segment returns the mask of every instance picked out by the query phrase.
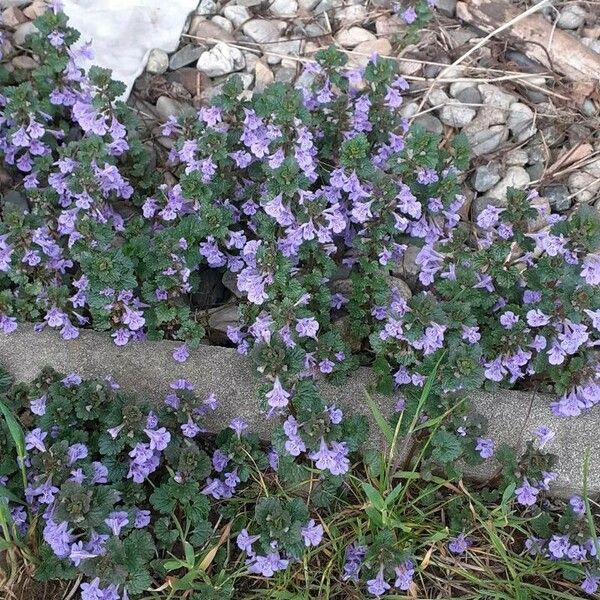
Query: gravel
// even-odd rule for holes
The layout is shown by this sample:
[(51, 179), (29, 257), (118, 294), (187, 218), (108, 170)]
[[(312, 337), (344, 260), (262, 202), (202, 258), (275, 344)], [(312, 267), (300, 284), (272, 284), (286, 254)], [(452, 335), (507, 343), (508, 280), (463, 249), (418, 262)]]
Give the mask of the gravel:
[(13, 35), (13, 40), (16, 45), (24, 45), (26, 38), (35, 33), (38, 33), (39, 31), (32, 21), (30, 21), (17, 26)]
[(439, 12), (448, 17), (453, 17), (456, 11), (457, 0), (436, 0), (436, 6)]
[(234, 37), (230, 32), (219, 25), (219, 23), (213, 20), (209, 20), (203, 17), (194, 17), (190, 25), (189, 34), (198, 38), (197, 43), (207, 44), (211, 46), (219, 42), (234, 42)]
[(505, 175), (493, 188), (489, 190), (488, 195), (493, 198), (502, 199), (506, 199), (507, 188), (523, 188), (530, 183), (530, 176), (522, 166), (510, 166), (506, 171)]
[(493, 152), (498, 149), (501, 144), (508, 139), (508, 129), (502, 125), (496, 125), (486, 129), (476, 131), (472, 133), (467, 133), (467, 137), (471, 145), (472, 152), (475, 156), (479, 156)]
[(503, 109), (507, 109), (518, 99), (513, 95), (505, 92), (495, 85), (487, 84), (479, 84), (478, 89), (482, 96), (484, 103), (488, 105)]
[(363, 42), (375, 40), (376, 36), (371, 32), (360, 27), (351, 27), (348, 29), (344, 29), (337, 34), (336, 41), (342, 46), (352, 48)]
[(223, 16), (233, 23), (234, 27), (239, 27), (247, 20), (251, 19), (251, 15), (249, 11), (245, 6), (235, 5), (229, 5), (224, 7), (222, 12)]
[(298, 3), (294, 0), (274, 0), (269, 6), (269, 11), (274, 15), (278, 17), (293, 17), (296, 13), (298, 9)]
[(200, 46), (193, 44), (187, 44), (180, 48), (178, 51), (171, 55), (169, 62), (169, 68), (172, 70), (177, 70), (190, 64), (198, 61), (201, 55), (206, 49), (204, 46)]
[(448, 100), (448, 102), (443, 106), (439, 112), (439, 119), (445, 124), (455, 128), (461, 128), (463, 127), (472, 121), (476, 114), (475, 110), (461, 103), (457, 100)]
[(514, 103), (510, 106), (509, 115), (507, 120), (507, 124), (511, 132), (518, 143), (525, 141), (534, 135), (538, 131), (534, 124), (534, 114), (530, 107), (522, 103)]
[(281, 33), (286, 29), (286, 23), (282, 21), (258, 19), (252, 19), (243, 24), (242, 30), (244, 34), (257, 43), (269, 43), (279, 40)]
[(481, 104), (483, 99), (481, 94), (476, 87), (469, 86), (457, 93), (455, 97), (461, 102), (467, 104)]
[(244, 56), (240, 50), (225, 43), (218, 43), (215, 47), (202, 53), (197, 62), (197, 68), (210, 77), (215, 77), (229, 74), (242, 69), (246, 66)]
[(186, 103), (180, 102), (166, 96), (159, 96), (156, 106), (156, 109), (161, 118), (166, 121), (168, 117), (173, 115), (177, 117), (182, 117), (195, 115), (195, 111), (192, 106)]
[(418, 117), (414, 119), (415, 124), (421, 125), (426, 131), (439, 135), (443, 133), (444, 128), (442, 122), (438, 118), (433, 115), (428, 113)]
[(169, 57), (167, 53), (161, 49), (155, 48), (149, 54), (147, 63), (146, 67), (146, 71), (152, 74), (161, 74), (165, 72), (169, 67)]
[(560, 184), (548, 186), (542, 189), (541, 192), (548, 200), (552, 209), (558, 212), (563, 212), (568, 210), (571, 206), (571, 201), (569, 198), (569, 191), (566, 185)]
[(561, 12), (557, 21), (557, 26), (562, 29), (573, 30), (577, 29), (583, 25), (586, 19), (586, 10), (577, 4), (567, 4)]
[(472, 178), (472, 184), (476, 191), (481, 192), (486, 192), (491, 189), (494, 185), (500, 181), (500, 165), (497, 163), (491, 163), (488, 165), (484, 165), (477, 168)]

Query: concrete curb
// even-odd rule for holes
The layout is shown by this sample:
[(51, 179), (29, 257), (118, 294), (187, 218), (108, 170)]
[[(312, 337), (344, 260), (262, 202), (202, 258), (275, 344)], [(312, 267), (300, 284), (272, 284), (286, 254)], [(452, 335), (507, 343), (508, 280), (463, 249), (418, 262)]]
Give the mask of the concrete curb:
[[(242, 417), (259, 436), (268, 438), (275, 422), (265, 419), (258, 406), (257, 387), (260, 381), (250, 359), (239, 355), (234, 349), (215, 346), (199, 346), (185, 363), (176, 363), (171, 355), (178, 343), (168, 341), (131, 343), (123, 347), (116, 346), (108, 335), (93, 331), (82, 331), (76, 340), (65, 341), (52, 329), (36, 334), (31, 326), (21, 325), (13, 334), (0, 336), (0, 363), (19, 381), (27, 382), (35, 378), (45, 365), (66, 373), (74, 372), (86, 377), (101, 377), (112, 375), (125, 391), (152, 402), (162, 402), (172, 380), (184, 378), (193, 383), (200, 397), (214, 391), (220, 402), (220, 409), (203, 420), (209, 431), (220, 431), (234, 416)], [(600, 492), (600, 437), (598, 433), (600, 414), (596, 409), (576, 418), (556, 418), (550, 412), (550, 397), (505, 390), (493, 395), (479, 391), (471, 394), (473, 405), (489, 422), (489, 433), (497, 447), (504, 442), (522, 450), (539, 425), (545, 425), (557, 432), (547, 449), (559, 456), (558, 477), (552, 492), (559, 497), (581, 492), (583, 476), (583, 461), (586, 448), (591, 450), (589, 481), (589, 493)], [(372, 386), (374, 380), (370, 369), (360, 368), (341, 387), (322, 382), (318, 385), (325, 399), (338, 405), (348, 413), (372, 416), (364, 399), (366, 390)], [(372, 394), (373, 398), (386, 416), (399, 398)], [(485, 479), (496, 470), (492, 463), (483, 468), (471, 469), (468, 474), (478, 479)], [(373, 444), (382, 444), (373, 427), (371, 439)]]

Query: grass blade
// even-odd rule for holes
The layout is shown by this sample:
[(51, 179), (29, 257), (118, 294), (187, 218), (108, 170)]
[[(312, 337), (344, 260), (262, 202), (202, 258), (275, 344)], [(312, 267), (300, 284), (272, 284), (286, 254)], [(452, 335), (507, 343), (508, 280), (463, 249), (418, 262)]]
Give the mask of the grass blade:
[(393, 445), (394, 433), (390, 425), (375, 402), (366, 389), (365, 391), (366, 401), (377, 425), (386, 439), (388, 445)]
[(18, 463), (21, 471), (24, 489), (27, 487), (27, 479), (24, 464), (24, 460), (26, 456), (25, 447), (25, 438), (22, 427), (10, 409), (0, 400), (0, 412), (3, 416), (15, 445), (17, 452)]

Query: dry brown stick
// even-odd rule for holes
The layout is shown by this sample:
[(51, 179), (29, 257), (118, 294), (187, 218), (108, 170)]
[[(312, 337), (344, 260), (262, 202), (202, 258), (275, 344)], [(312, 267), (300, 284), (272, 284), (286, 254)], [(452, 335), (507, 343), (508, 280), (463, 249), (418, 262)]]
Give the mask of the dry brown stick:
[[(528, 57), (564, 75), (573, 81), (588, 82), (596, 82), (600, 80), (600, 55), (585, 46), (570, 34), (555, 28), (539, 14), (532, 14), (514, 23), (510, 28), (503, 31), (501, 35), (521, 48)], [(497, 30), (499, 26), (514, 19), (519, 14), (508, 2), (501, 0), (468, 0), (457, 4), (457, 16), (462, 20), (486, 32)]]

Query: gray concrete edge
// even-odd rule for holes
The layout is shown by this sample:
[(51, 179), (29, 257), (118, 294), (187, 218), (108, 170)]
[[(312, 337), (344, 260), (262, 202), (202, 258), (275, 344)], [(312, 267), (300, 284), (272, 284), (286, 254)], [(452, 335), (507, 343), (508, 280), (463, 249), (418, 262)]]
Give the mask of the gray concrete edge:
[[(0, 334), (0, 363), (19, 381), (26, 382), (34, 379), (45, 365), (66, 373), (75, 372), (85, 377), (103, 377), (110, 375), (119, 383), (124, 391), (151, 402), (162, 402), (172, 380), (184, 378), (192, 382), (201, 397), (212, 392), (219, 398), (219, 410), (203, 419), (209, 431), (218, 431), (236, 416), (243, 417), (260, 437), (268, 438), (276, 421), (266, 419), (259, 407), (257, 388), (260, 378), (250, 360), (230, 348), (201, 345), (185, 363), (176, 363), (172, 357), (173, 350), (179, 343), (166, 341), (131, 343), (122, 347), (116, 346), (108, 334), (87, 330), (81, 331), (79, 339), (64, 341), (57, 332), (47, 329), (37, 334), (31, 325), (20, 325), (16, 331), (8, 335)], [(489, 435), (497, 447), (504, 442), (522, 450), (539, 425), (546, 425), (555, 431), (556, 435), (546, 448), (559, 456), (559, 476), (552, 489), (556, 496), (566, 496), (581, 492), (584, 455), (588, 447), (591, 453), (589, 480), (589, 493), (600, 493), (600, 437), (597, 432), (600, 422), (600, 409), (595, 409), (577, 418), (559, 418), (552, 415), (550, 408), (551, 398), (516, 391), (503, 390), (495, 394), (478, 391), (470, 394), (474, 409), (489, 420)], [(360, 368), (339, 387), (323, 381), (319, 383), (320, 390), (327, 402), (334, 402), (349, 414), (363, 414), (369, 418), (372, 429), (370, 437), (371, 444), (382, 445), (382, 437), (375, 426), (365, 398), (365, 391), (373, 386), (374, 378), (370, 369)], [(383, 414), (388, 415), (400, 397), (371, 394)], [(482, 467), (467, 470), (467, 475), (483, 481), (497, 470), (491, 461)]]

